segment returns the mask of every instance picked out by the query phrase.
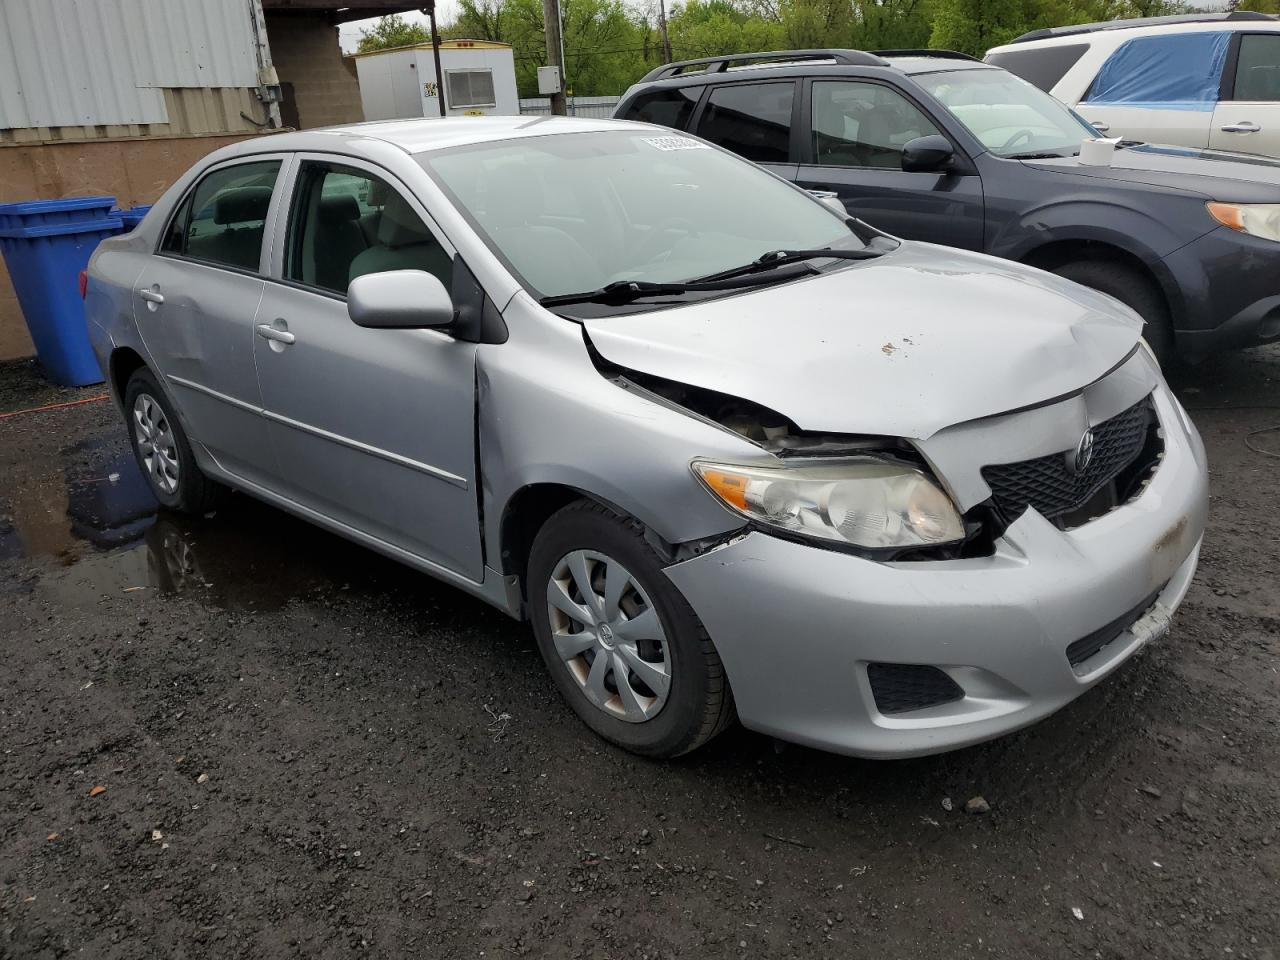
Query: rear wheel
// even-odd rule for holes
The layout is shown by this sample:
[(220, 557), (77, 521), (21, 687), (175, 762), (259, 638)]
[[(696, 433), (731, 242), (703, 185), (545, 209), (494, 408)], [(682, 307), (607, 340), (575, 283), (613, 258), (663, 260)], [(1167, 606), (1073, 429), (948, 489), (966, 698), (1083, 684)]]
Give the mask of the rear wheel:
[(1065, 264), (1053, 270), (1058, 275), (1116, 298), (1139, 314), (1145, 322), (1143, 335), (1164, 368), (1173, 368), (1178, 363), (1171, 321), (1166, 303), (1152, 280), (1131, 266), (1104, 260), (1083, 260)]
[(163, 506), (180, 512), (205, 513), (215, 504), (224, 489), (203, 475), (196, 463), (184, 431), (167, 398), (160, 389), (153, 375), (146, 368), (137, 370), (130, 378), (126, 388), (124, 402), (130, 440), (139, 466), (150, 485), (153, 494)]
[(535, 540), (529, 562), (528, 591), (534, 631), (541, 652), (556, 685), (575, 712), (599, 736), (632, 752), (653, 757), (673, 757), (695, 749), (726, 728), (734, 716), (732, 698), (719, 656), (692, 609), (663, 573), (661, 558), (645, 540), (640, 525), (589, 501), (579, 501), (560, 510), (545, 523)]

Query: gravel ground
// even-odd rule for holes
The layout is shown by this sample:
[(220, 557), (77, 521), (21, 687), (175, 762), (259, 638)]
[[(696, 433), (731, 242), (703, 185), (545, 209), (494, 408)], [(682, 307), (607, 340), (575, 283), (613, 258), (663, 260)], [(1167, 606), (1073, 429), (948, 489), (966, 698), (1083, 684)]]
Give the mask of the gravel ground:
[[(0, 419), (0, 948), (0, 957), (592, 957), (1201, 957), (1280, 958), (1280, 495), (1279, 462), (1247, 447), (1248, 432), (1280, 423), (1280, 348), (1225, 356), (1187, 375), (1181, 391), (1210, 447), (1214, 507), (1198, 576), (1171, 634), (1070, 707), (1032, 729), (984, 746), (921, 761), (869, 762), (825, 755), (736, 730), (679, 763), (643, 762), (596, 741), (557, 699), (525, 628), (457, 592), (240, 496), (201, 521), (154, 514), (111, 404), (102, 401)], [(98, 392), (48, 389), (19, 363), (0, 367), (0, 411), (85, 398)], [(1280, 432), (1252, 436), (1253, 445), (1280, 453)]]

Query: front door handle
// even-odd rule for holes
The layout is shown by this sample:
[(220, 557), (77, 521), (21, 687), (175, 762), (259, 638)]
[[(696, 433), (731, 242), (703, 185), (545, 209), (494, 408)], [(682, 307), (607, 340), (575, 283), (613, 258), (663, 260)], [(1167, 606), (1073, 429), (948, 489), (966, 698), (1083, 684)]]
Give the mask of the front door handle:
[(1106, 133), (1110, 130), (1110, 126), (1108, 123), (1101, 121), (1091, 121), (1091, 126), (1100, 133)]
[(138, 291), (140, 298), (151, 304), (159, 305), (165, 303), (165, 298), (160, 292), (158, 286), (154, 286), (150, 288), (142, 288)]
[[(286, 345), (291, 345), (295, 343), (296, 339), (295, 335), (287, 330), (268, 324), (257, 324), (256, 329), (258, 335), (266, 339), (275, 343)], [(277, 323), (283, 323), (283, 321), (277, 321)]]
[(1236, 133), (1252, 133), (1261, 131), (1261, 125), (1250, 121), (1242, 121), (1240, 122), (1224, 125), (1220, 128), (1223, 132)]

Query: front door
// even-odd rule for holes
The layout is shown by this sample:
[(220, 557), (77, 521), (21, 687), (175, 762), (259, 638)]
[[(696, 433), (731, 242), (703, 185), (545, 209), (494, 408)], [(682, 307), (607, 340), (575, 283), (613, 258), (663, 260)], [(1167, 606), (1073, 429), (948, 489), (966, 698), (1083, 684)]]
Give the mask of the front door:
[(835, 191), (849, 213), (895, 236), (976, 250), (982, 250), (984, 209), (981, 179), (976, 174), (908, 172), (901, 169), (902, 146), (917, 137), (942, 133), (912, 101), (885, 84), (859, 80), (813, 80), (808, 97), (808, 138), (795, 181), (805, 189)]
[(143, 341), (177, 406), (190, 436), (232, 474), (260, 483), (275, 473), (274, 457), (266, 425), (259, 416), (260, 396), (253, 360), (254, 319), (266, 284), (261, 276), (267, 257), (263, 242), (283, 161), (276, 157), (236, 161), (216, 167), (202, 177), (179, 205), (162, 238), (158, 255), (151, 258), (134, 287), (134, 316)]
[(1234, 71), (1224, 84), (1225, 96), (1214, 109), (1209, 141), (1210, 148), (1280, 157), (1280, 33), (1240, 34), (1234, 56)]
[(377, 330), (358, 327), (349, 319), (345, 295), (350, 280), (368, 273), (408, 269), (426, 270), (451, 286), (452, 253), (408, 189), (385, 173), (357, 161), (303, 157), (299, 163), (277, 266), (280, 279), (268, 282), (258, 312), (253, 346), (264, 409), (281, 468), (276, 488), (297, 502), (325, 516), (478, 582), (482, 577), (475, 448), (475, 345), (434, 330)]

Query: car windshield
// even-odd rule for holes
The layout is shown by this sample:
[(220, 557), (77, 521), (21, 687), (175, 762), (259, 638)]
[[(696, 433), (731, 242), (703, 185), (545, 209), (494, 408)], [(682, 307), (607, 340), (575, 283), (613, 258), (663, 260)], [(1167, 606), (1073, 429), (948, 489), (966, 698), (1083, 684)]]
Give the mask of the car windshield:
[(1084, 120), (1052, 97), (1026, 81), (1004, 70), (988, 69), (970, 69), (927, 74), (916, 78), (925, 89), (944, 104), (963, 125), (995, 155), (1003, 157), (1024, 157), (1048, 155), (1078, 155), (1083, 138), (1097, 136), (1097, 131)]
[(723, 151), (687, 137), (644, 129), (542, 136), (475, 145), (419, 156), (419, 160), (491, 247), (535, 295), (545, 297), (579, 293), (626, 281), (679, 283), (741, 266), (770, 251), (863, 247), (862, 243), (838, 214), (765, 171)]

